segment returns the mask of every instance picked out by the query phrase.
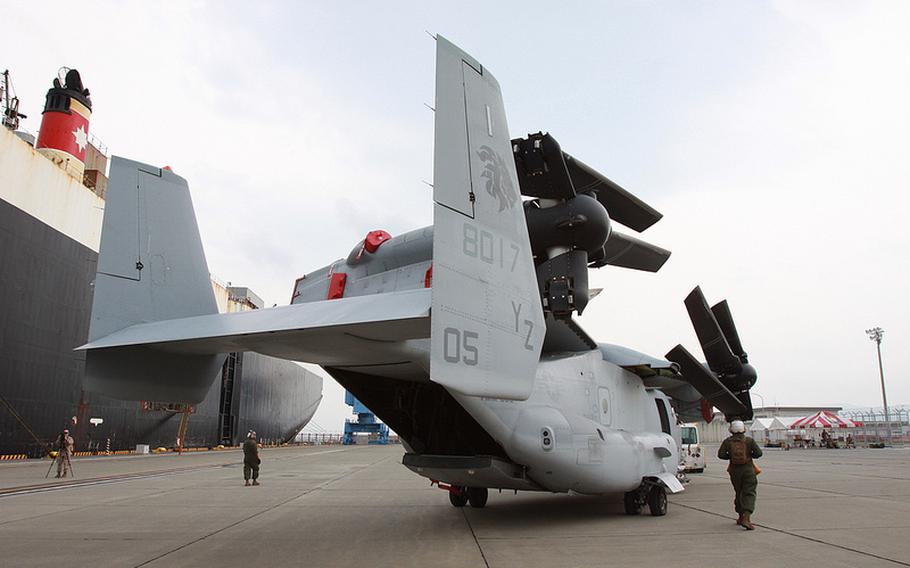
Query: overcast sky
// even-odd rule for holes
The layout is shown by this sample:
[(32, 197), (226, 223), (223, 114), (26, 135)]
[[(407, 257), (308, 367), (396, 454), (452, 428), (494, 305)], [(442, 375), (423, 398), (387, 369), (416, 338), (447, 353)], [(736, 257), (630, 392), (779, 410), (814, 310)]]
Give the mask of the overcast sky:
[[(908, 197), (910, 112), (910, 2), (456, 2), (448, 4), (421, 2), (197, 2), (73, 3), (3, 1), (4, 30), (0, 37), (0, 68), (10, 68), (29, 131), (37, 132), (45, 91), (61, 65), (80, 69), (95, 106), (90, 129), (118, 155), (175, 169), (190, 182), (211, 272), (222, 280), (250, 287), (270, 304), (287, 304), (295, 278), (345, 255), (370, 230), (381, 228), (395, 234), (430, 223), (433, 120), (435, 47), (427, 31), (444, 35), (482, 62), (501, 83), (512, 135), (549, 130), (567, 150), (650, 203), (666, 216), (641, 236), (674, 252), (658, 275), (607, 267), (591, 274), (592, 286), (605, 288), (579, 321), (598, 340), (622, 344), (659, 356), (680, 341), (698, 354), (698, 345), (681, 300), (698, 283), (712, 302), (728, 297), (745, 347), (759, 372), (758, 392), (767, 404), (882, 404), (874, 347), (863, 332), (874, 325), (886, 329), (883, 354), (890, 403), (910, 403), (908, 344), (910, 333)], [(338, 431), (347, 412), (340, 387), (327, 378), (324, 403), (315, 420), (324, 429)]]

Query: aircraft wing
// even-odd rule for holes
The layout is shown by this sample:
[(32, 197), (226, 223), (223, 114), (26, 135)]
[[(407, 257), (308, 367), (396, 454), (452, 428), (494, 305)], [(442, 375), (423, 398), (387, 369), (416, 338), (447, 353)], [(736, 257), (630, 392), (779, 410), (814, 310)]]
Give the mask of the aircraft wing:
[(186, 180), (164, 169), (116, 157), (112, 158), (88, 343), (79, 348), (86, 353), (84, 389), (120, 399), (195, 402), (203, 400), (221, 370), (226, 352), (253, 351), (281, 358), (333, 366), (375, 364), (419, 366), (426, 358), (426, 346), (407, 340), (430, 338), (431, 290), (423, 289), (311, 302), (276, 308), (219, 315)]
[(77, 350), (94, 350), (146, 345), (168, 352), (209, 354), (239, 351), (255, 351), (279, 357), (323, 365), (340, 365), (358, 357), (350, 352), (350, 342), (388, 342), (429, 337), (431, 290), (421, 289), (376, 295), (321, 301), (243, 312), (197, 316), (133, 325), (82, 346)]

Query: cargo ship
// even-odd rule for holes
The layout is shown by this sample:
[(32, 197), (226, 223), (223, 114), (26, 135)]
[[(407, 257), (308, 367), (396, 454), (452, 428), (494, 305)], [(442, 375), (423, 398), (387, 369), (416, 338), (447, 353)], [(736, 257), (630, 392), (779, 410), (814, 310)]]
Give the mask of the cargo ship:
[[(255, 430), (265, 444), (292, 440), (314, 415), (322, 396), (322, 378), (294, 363), (254, 353), (231, 353), (203, 401), (191, 406), (178, 401), (125, 401), (82, 389), (85, 355), (73, 349), (87, 342), (105, 201), (107, 150), (88, 132), (92, 108), (90, 96), (77, 70), (63, 69), (48, 92), (37, 137), (18, 129), (21, 115), (17, 99), (10, 96), (8, 71), (0, 79), (3, 125), (0, 131), (0, 320), (0, 455), (42, 456), (61, 429), (68, 428), (75, 439), (77, 452), (107, 452), (131, 450), (138, 445), (190, 448), (237, 444), (249, 430)], [(262, 301), (248, 288), (224, 285), (213, 278), (212, 286), (221, 312), (263, 308)]]

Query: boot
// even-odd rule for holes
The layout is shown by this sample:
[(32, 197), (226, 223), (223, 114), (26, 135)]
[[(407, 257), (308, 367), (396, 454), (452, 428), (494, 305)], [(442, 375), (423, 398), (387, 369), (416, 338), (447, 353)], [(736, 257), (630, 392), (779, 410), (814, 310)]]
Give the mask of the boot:
[(742, 513), (740, 513), (736, 522), (737, 525), (743, 525), (744, 514)]
[(253, 480), (252, 483), (252, 485), (257, 486), (261, 484), (257, 481), (259, 480)]
[(755, 528), (750, 519), (750, 513), (746, 512), (743, 516), (743, 520), (741, 524), (746, 530), (754, 530)]
[(250, 480), (246, 479), (248, 480), (245, 480), (245, 486), (249, 486), (251, 485)]

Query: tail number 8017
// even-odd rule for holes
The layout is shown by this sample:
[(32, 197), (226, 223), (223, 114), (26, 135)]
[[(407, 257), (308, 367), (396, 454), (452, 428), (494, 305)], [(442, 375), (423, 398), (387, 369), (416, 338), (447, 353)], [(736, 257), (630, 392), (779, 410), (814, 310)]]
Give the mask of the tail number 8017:
[(508, 267), (510, 272), (514, 272), (521, 249), (516, 243), (509, 242), (506, 251), (506, 240), (487, 231), (465, 222), (463, 228), (463, 254), (472, 258), (477, 258), (488, 265), (497, 265), (501, 268)]

